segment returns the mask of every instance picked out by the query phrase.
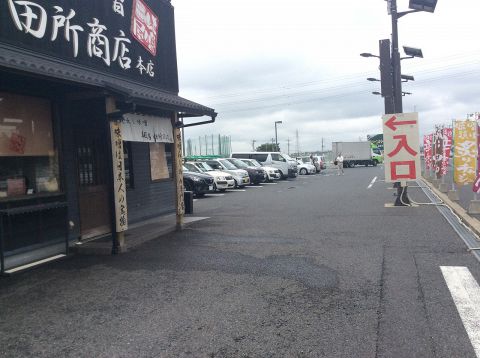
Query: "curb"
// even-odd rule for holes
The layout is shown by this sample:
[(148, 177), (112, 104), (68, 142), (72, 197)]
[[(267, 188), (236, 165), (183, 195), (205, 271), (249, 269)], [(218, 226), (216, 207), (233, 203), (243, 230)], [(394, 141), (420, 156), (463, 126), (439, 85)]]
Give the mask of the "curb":
[(480, 237), (480, 221), (470, 216), (465, 209), (458, 204), (450, 200), (447, 195), (441, 192), (436, 188), (425, 178), (420, 179), (429, 187), (432, 192), (443, 201), (446, 205), (450, 207), (455, 214), (459, 217), (464, 224), (474, 232), (477, 237), (476, 240), (480, 241), (478, 237)]

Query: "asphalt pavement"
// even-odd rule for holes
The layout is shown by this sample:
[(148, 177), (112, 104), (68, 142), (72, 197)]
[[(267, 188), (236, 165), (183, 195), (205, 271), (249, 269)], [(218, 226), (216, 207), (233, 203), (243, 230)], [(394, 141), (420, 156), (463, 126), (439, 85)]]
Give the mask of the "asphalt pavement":
[[(295, 179), (197, 199), (194, 204), (194, 215), (207, 218), (191, 225), (187, 230), (151, 240), (119, 256), (77, 256), (10, 277), (0, 278), (0, 357), (402, 357), (476, 357), (478, 332), (471, 332), (452, 290), (446, 281), (448, 270), (443, 273), (441, 267), (466, 268), (477, 282), (480, 278), (480, 265), (434, 205), (388, 208), (384, 204), (394, 202), (394, 191), (383, 180), (383, 169), (379, 167), (345, 169), (345, 175), (339, 177), (334, 170), (327, 170), (323, 175), (301, 176)], [(410, 187), (409, 194), (417, 202), (427, 204), (428, 200), (420, 188)]]

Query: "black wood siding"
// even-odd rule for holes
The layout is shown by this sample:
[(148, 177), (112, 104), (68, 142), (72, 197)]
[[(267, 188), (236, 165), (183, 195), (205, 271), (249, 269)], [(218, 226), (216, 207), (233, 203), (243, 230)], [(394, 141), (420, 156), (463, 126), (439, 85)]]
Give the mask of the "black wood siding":
[(131, 142), (131, 146), (132, 166), (131, 170), (133, 174), (134, 188), (127, 190), (128, 219), (130, 223), (134, 223), (154, 217), (166, 214), (174, 213), (176, 209), (175, 204), (175, 184), (174, 179), (157, 182), (151, 182), (149, 143)]

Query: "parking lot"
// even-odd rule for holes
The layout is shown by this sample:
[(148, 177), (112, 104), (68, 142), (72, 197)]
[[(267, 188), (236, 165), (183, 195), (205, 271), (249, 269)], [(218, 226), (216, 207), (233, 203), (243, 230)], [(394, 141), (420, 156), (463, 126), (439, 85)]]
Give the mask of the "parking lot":
[[(439, 269), (440, 265), (467, 265), (476, 277), (480, 277), (478, 265), (451, 228), (433, 207), (386, 209), (385, 203), (393, 200), (392, 192), (382, 181), (382, 167), (358, 167), (346, 170), (344, 177), (329, 169), (322, 175), (300, 176), (296, 179), (226, 191), (221, 195), (207, 195), (194, 202), (194, 217), (204, 217), (183, 231), (154, 239), (118, 256), (76, 256), (28, 272), (0, 280), (0, 356), (29, 357), (293, 357), (457, 357), (473, 357), (474, 353)], [(417, 201), (426, 201), (424, 195), (411, 189)]]

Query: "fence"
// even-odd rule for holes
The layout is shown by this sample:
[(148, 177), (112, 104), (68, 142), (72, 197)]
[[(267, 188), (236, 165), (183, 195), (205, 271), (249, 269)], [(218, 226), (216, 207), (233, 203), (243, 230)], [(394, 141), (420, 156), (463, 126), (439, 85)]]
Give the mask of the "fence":
[(224, 157), (230, 157), (231, 151), (231, 136), (213, 135), (206, 135), (204, 136), (200, 136), (197, 138), (190, 138), (186, 140), (185, 145), (185, 151), (184, 155), (189, 157), (194, 156), (207, 156), (212, 155)]

